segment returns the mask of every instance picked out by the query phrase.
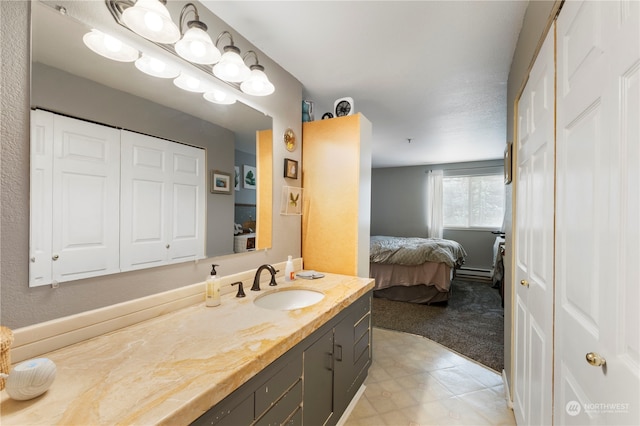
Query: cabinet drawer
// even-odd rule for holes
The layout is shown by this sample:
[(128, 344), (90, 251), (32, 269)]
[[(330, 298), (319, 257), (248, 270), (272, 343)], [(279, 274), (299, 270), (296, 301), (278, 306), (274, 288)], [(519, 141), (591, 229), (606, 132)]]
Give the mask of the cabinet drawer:
[(294, 358), (288, 363), (272, 377), (256, 390), (255, 395), (255, 407), (256, 415), (259, 416), (281, 397), (294, 383), (302, 377), (302, 357), (299, 356)]
[(291, 389), (254, 424), (257, 426), (276, 425), (280, 425), (289, 419), (296, 410), (298, 410), (302, 401), (302, 381), (299, 379), (295, 386)]
[(369, 349), (370, 344), (369, 333), (364, 334), (359, 340), (355, 342), (354, 346), (353, 359), (354, 364), (358, 362), (361, 357), (366, 355), (368, 357), (367, 353)]
[(289, 418), (285, 424), (285, 426), (298, 426), (302, 425), (302, 408), (298, 407), (293, 415)]
[(366, 313), (364, 317), (360, 318), (359, 322), (354, 325), (354, 340), (356, 341), (361, 338), (364, 334), (368, 334), (370, 327), (370, 313)]
[(353, 315), (354, 323), (371, 311), (371, 297), (370, 295), (367, 297), (365, 296), (355, 302), (350, 309), (351, 309), (351, 315)]
[(253, 394), (251, 394), (238, 403), (237, 398), (233, 396), (225, 400), (203, 415), (190, 425), (195, 426), (214, 425), (221, 426), (233, 426), (243, 424), (247, 425), (253, 422), (254, 416), (253, 408), (254, 402)]

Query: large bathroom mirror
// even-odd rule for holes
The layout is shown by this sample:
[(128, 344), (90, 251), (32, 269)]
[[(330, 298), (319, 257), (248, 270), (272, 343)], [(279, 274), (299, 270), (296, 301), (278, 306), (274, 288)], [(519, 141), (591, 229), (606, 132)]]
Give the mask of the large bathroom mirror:
[[(208, 174), (213, 170), (231, 175), (232, 190), (225, 194), (206, 192), (206, 257), (219, 256), (237, 252), (237, 234), (255, 232), (256, 225), (270, 237), (272, 224), (269, 219), (256, 223), (261, 218), (259, 189), (266, 187), (264, 182), (254, 188), (233, 185), (236, 171), (242, 173), (244, 168), (272, 167), (272, 157), (270, 152), (255, 153), (259, 134), (271, 135), (272, 118), (240, 102), (230, 105), (213, 104), (204, 99), (202, 94), (187, 92), (176, 87), (171, 79), (155, 78), (137, 71), (133, 63), (115, 62), (97, 55), (84, 45), (82, 38), (91, 28), (68, 14), (60, 13), (53, 2), (32, 1), (31, 6), (32, 20), (31, 107), (114, 127), (133, 131), (193, 146), (205, 147)], [(265, 242), (258, 239), (248, 249), (266, 249), (272, 244), (269, 237)], [(105, 2), (91, 2), (90, 7), (106, 9)], [(108, 25), (118, 26), (114, 21)], [(270, 181), (267, 188), (270, 196)]]

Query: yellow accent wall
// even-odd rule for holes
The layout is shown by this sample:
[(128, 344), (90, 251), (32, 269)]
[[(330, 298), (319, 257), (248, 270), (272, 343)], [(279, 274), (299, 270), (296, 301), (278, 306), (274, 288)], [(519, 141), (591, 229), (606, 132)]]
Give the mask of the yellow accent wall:
[(257, 171), (258, 178), (257, 181), (257, 197), (256, 201), (258, 214), (256, 228), (256, 247), (260, 249), (272, 247), (272, 210), (273, 198), (272, 193), (273, 171), (273, 130), (261, 130), (256, 133), (257, 145), (256, 157), (258, 166)]
[(303, 123), (302, 168), (304, 195), (302, 225), (302, 255), (305, 269), (369, 277), (369, 253), (371, 186), (371, 143), (372, 125), (361, 113), (349, 116)]

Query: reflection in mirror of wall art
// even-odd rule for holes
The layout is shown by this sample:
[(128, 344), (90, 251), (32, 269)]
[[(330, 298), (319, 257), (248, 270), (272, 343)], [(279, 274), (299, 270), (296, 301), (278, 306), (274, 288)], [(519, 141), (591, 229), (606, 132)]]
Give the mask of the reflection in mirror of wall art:
[(505, 185), (511, 184), (512, 179), (512, 154), (513, 146), (512, 142), (508, 142), (504, 154), (504, 181)]
[(281, 207), (281, 214), (286, 215), (302, 215), (302, 197), (303, 189), (299, 187), (284, 186), (282, 190)]
[(285, 157), (284, 164), (284, 177), (293, 179), (297, 179), (298, 177), (298, 161), (286, 158)]
[(212, 193), (231, 194), (231, 174), (215, 170), (211, 170), (210, 188), (210, 192)]
[(246, 189), (256, 189), (256, 181), (257, 179), (256, 170), (255, 166), (243, 165), (243, 187)]
[(240, 180), (241, 182), (241, 175), (239, 166), (234, 166), (234, 185), (235, 191), (240, 191), (241, 187)]

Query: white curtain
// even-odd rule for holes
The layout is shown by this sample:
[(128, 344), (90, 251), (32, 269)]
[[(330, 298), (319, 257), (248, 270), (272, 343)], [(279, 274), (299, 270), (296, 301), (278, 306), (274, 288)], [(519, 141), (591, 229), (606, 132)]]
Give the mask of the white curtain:
[(443, 238), (443, 170), (433, 170), (428, 172), (427, 181), (427, 236), (430, 238)]

